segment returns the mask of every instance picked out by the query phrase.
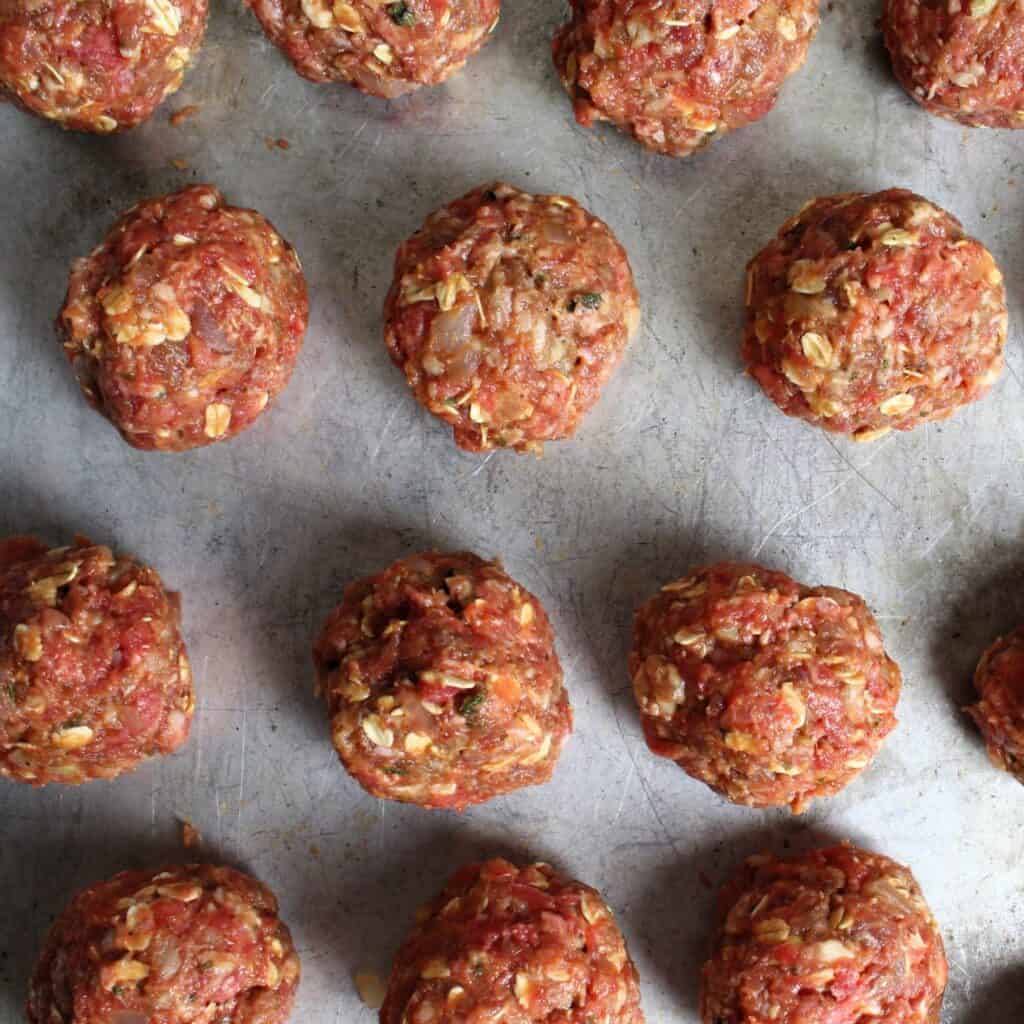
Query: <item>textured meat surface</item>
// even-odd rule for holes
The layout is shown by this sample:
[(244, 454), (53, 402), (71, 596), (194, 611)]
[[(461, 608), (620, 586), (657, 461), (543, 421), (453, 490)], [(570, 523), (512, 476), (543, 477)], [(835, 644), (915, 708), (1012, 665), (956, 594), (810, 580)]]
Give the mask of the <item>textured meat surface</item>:
[(143, 449), (186, 450), (234, 437), (252, 423), (288, 382), (302, 344), (308, 319), (308, 301), (305, 281), (295, 252), (260, 213), (226, 205), (219, 191), (203, 184), (138, 204), (121, 218), (98, 249), (74, 264), (57, 329), (86, 399), (115, 425), (129, 445)]
[(979, 242), (966, 236), (956, 218), (912, 192), (895, 189), (872, 194), (856, 193), (815, 199), (783, 226), (778, 235), (748, 266), (747, 320), (741, 351), (749, 372), (782, 411), (857, 440), (872, 440), (891, 430), (909, 430), (921, 423), (947, 418), (960, 407), (984, 396), (1001, 374), (1008, 321), (1002, 277), (989, 251)]
[(629, 665), (648, 746), (735, 803), (753, 806), (787, 805), (795, 812), (803, 811), (814, 798), (836, 794), (868, 765), (893, 727), (901, 685), (899, 667), (886, 655), (878, 625), (860, 596), (833, 587), (805, 587), (784, 574), (755, 565), (723, 563), (695, 570), (689, 577), (668, 584), (637, 611)]
[(194, 864), (157, 870), (125, 871), (78, 894), (55, 922), (45, 942), (31, 982), (27, 1007), (30, 1024), (194, 1024), (282, 1024), (289, 1016), (301, 969), (287, 926), (279, 918), (276, 898), (263, 884), (233, 868)]
[(347, 770), (373, 795), (434, 807), (462, 808), (550, 778), (573, 721), (549, 620), (537, 599), (514, 581), (499, 566), (467, 553), (426, 553), (401, 560), (382, 573), (353, 583), (326, 623), (313, 651), (319, 687), (326, 697), (334, 744)]
[(17, 101), (26, 110), (76, 130), (106, 133), (131, 127), (148, 118), (163, 99), (181, 86), (183, 71), (200, 47), (207, 16), (207, 0), (4, 0), (0, 5), (0, 92)]
[(542, 862), (520, 868), (504, 860), (496, 859), (460, 868), (437, 899), (420, 912), (417, 925), (395, 958), (379, 1024), (463, 1024), (499, 1020), (508, 1024), (591, 1024), (643, 1024), (637, 973), (609, 907), (594, 889), (560, 875)]
[(638, 297), (627, 256), (608, 227), (569, 197), (526, 194), (504, 183), (480, 187), (431, 215), (421, 229), (398, 248), (392, 285), (385, 304), (385, 340), (393, 361), (402, 368), (420, 404), (451, 425), (458, 446), (474, 451), (500, 447), (538, 451), (545, 441), (571, 436), (615, 368), (639, 322)]
[(270, 40), (280, 48), (301, 75), (315, 82), (344, 81), (367, 93), (384, 98), (394, 97), (421, 86), (438, 84), (458, 70), (481, 48), (499, 23), (500, 0), (397, 0), (388, 3), (375, 0), (264, 0), (247, 0)]
[(1009, 772), (1024, 784), (1024, 625), (1000, 638), (988, 648), (980, 661), (975, 674), (975, 686), (980, 698), (978, 702), (967, 709), (983, 735), (991, 761), (996, 767)]
[(720, 926), (713, 953), (702, 973), (701, 1012), (704, 1024), (863, 1024), (875, 1020), (893, 1024), (938, 1024), (948, 972), (941, 933), (910, 870), (886, 857), (843, 844), (783, 860), (767, 855), (752, 857), (721, 893)]
[(886, 0), (882, 22), (885, 42), (891, 56), (895, 74), (908, 93), (928, 111), (968, 125), (1001, 128), (1024, 128), (1024, 5), (1015, 0)]
[(572, 0), (572, 19), (554, 36), (553, 51), (555, 64), (574, 105), (576, 119), (585, 127), (603, 119), (630, 133), (646, 147), (669, 155), (685, 156), (723, 134), (761, 118), (773, 108), (784, 80), (802, 66), (819, 23), (818, 0)]
[(55, 782), (75, 784), (98, 778), (111, 778), (133, 768), (147, 757), (174, 752), (187, 740), (195, 700), (189, 662), (179, 630), (179, 596), (166, 590), (154, 569), (81, 539), (68, 547), (51, 549), (32, 538), (18, 537), (0, 543), (0, 775), (37, 785)]

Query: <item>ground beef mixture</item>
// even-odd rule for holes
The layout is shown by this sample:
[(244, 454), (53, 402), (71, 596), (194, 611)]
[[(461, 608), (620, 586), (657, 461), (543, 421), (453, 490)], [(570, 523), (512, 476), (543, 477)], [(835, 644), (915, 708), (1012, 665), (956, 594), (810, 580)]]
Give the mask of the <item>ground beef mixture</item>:
[(807, 204), (748, 265), (747, 324), (741, 349), (748, 371), (783, 412), (860, 441), (872, 440), (892, 430), (909, 430), (923, 422), (945, 419), (962, 406), (983, 396), (1002, 373), (1007, 316), (1002, 275), (983, 244), (964, 235), (960, 222), (940, 208), (907, 190), (893, 189), (874, 194), (856, 193), (816, 199)]
[(422, 86), (439, 84), (458, 70), (482, 47), (496, 27), (499, 17), (500, 0), (333, 0), (246, 0), (256, 15), (269, 39), (286, 55), (300, 75), (315, 82), (346, 82), (371, 95), (392, 98)]
[(897, 78), (912, 97), (928, 111), (966, 124), (999, 128), (1024, 128), (1024, 5), (1018, 0), (886, 0), (882, 22), (884, 36)]
[(609, 378), (639, 322), (638, 298), (627, 256), (608, 227), (569, 197), (527, 194), (503, 183), (480, 187), (431, 215), (421, 229), (398, 248), (393, 282), (385, 304), (385, 340), (393, 361), (402, 368), (420, 404), (452, 426), (456, 444), (470, 452), (502, 447), (539, 452), (544, 441), (571, 436)]
[(300, 974), (299, 962), (287, 927), (279, 918), (276, 897), (260, 882), (232, 868), (194, 864), (158, 870), (125, 871), (78, 894), (58, 918), (47, 937), (30, 985), (27, 1010), (30, 1024), (284, 1024), (289, 1016)]
[(996, 767), (1009, 772), (1024, 784), (1024, 625), (1005, 636), (1000, 638), (986, 650), (975, 672), (975, 686), (981, 699), (966, 710), (983, 734), (991, 761)]
[(902, 678), (898, 667), (886, 654), (876, 621), (860, 596), (832, 587), (805, 587), (782, 573), (751, 564), (723, 563), (695, 570), (689, 577), (668, 584), (637, 611), (629, 665), (648, 746), (733, 802), (758, 807), (786, 805), (801, 813), (814, 798), (835, 795), (867, 766), (894, 725)]
[(163, 99), (180, 87), (184, 71), (201, 44), (207, 16), (207, 0), (5, 0), (0, 5), (0, 94), (18, 102), (24, 109), (75, 130), (105, 133), (129, 128), (147, 119)]
[(433, 807), (460, 809), (550, 778), (562, 746), (571, 729), (572, 717), (550, 623), (538, 600), (508, 576), (500, 566), (467, 553), (426, 553), (401, 560), (383, 572), (348, 586), (341, 603), (329, 616), (313, 651), (318, 683), (327, 703), (335, 748), (349, 773), (373, 795)]
[(296, 253), (259, 213), (226, 205), (217, 189), (203, 185), (139, 203), (120, 219), (100, 246), (73, 265), (67, 296), (57, 322), (58, 333), (87, 400), (113, 423), (131, 446), (145, 449), (184, 450), (231, 438), (251, 424), (289, 380), (304, 337), (308, 316), (307, 288)]
[(436, 900), (419, 912), (416, 928), (396, 956), (379, 1024), (457, 1024), (499, 1021), (505, 1024), (643, 1024), (637, 973), (609, 907), (594, 889), (562, 876), (543, 862), (520, 868), (504, 860), (496, 859), (460, 868)]
[(51, 549), (29, 536), (0, 542), (0, 775), (37, 785), (55, 782), (75, 784), (120, 775), (150, 756), (172, 753), (186, 741), (195, 705), (190, 666), (179, 630), (178, 594), (166, 591), (158, 574), (146, 565), (79, 538), (69, 547)]
[(948, 968), (939, 929), (910, 870), (886, 857), (843, 844), (780, 861), (771, 855), (754, 856), (720, 894), (720, 926), (713, 954), (703, 967), (701, 1001), (702, 1024), (865, 1024), (876, 1021), (888, 1024), (938, 1024)]
[(587, 128), (600, 119), (609, 121), (652, 150), (675, 156), (686, 156), (720, 135), (760, 119), (773, 108), (784, 80), (801, 67), (819, 23), (818, 0), (572, 0), (573, 18), (554, 36), (553, 61), (574, 104), (576, 119)]

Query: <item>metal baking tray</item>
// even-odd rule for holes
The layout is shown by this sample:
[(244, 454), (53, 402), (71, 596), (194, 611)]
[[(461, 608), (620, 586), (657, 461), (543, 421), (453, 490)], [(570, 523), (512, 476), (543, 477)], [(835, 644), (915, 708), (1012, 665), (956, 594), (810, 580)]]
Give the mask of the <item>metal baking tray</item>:
[[(0, 530), (38, 533), (57, 544), (77, 531), (151, 561), (180, 593), (199, 697), (192, 737), (183, 752), (110, 783), (40, 790), (0, 783), (4, 839), (0, 847), (0, 1020), (21, 1021), (26, 979), (45, 929), (73, 891), (122, 868), (184, 858), (177, 818), (187, 818), (202, 832), (201, 856), (245, 866), (275, 888), (305, 970), (294, 1018), (308, 1024), (372, 1021), (351, 983), (354, 970), (384, 973), (416, 909), (460, 862), (486, 854), (544, 858), (602, 890), (616, 911), (638, 964), (649, 1021), (695, 1024), (698, 971), (712, 931), (716, 887), (745, 854), (850, 837), (912, 866), (942, 926), (952, 967), (944, 1020), (958, 1024), (1017, 1024), (1024, 1019), (1024, 790), (991, 768), (961, 706), (981, 649), (1024, 616), (1024, 423), (1021, 414), (1024, 175), (1022, 135), (945, 124), (914, 107), (891, 77), (876, 27), (877, 0), (828, 3), (805, 69), (789, 82), (774, 114), (683, 162), (649, 154), (610, 129), (578, 129), (549, 60), (549, 39), (566, 12), (545, 0), (509, 0), (493, 42), (447, 85), (389, 103), (301, 80), (267, 42), (242, 4), (215, 3), (206, 43), (182, 90), (145, 126), (113, 139), (70, 135), (5, 107), (0, 115)], [(742, 374), (738, 353), (745, 262), (809, 196), (898, 185), (911, 187), (951, 210), (993, 250), (1006, 275), (1012, 315), (1007, 372), (988, 398), (947, 422), (857, 447), (783, 417)], [(577, 723), (552, 782), (459, 815), (374, 801), (345, 776), (331, 748), (324, 711), (312, 695), (311, 638), (347, 581), (426, 546), (465, 547), (500, 557), (552, 614)], [(866, 596), (906, 677), (899, 727), (858, 782), (799, 818), (732, 807), (645, 749), (625, 668), (631, 611), (651, 590), (696, 562), (726, 556), (757, 558), (808, 582), (841, 585)], [(381, 343), (381, 311), (395, 248), (435, 206), (495, 177), (531, 190), (571, 193), (611, 225), (629, 252), (642, 294), (643, 329), (577, 440), (549, 446), (545, 457), (465, 454), (413, 400)], [(71, 260), (91, 249), (121, 210), (139, 198), (199, 181), (215, 182), (234, 203), (261, 209), (299, 249), (312, 289), (312, 324), (293, 381), (273, 410), (236, 441), (180, 456), (134, 452), (82, 401), (51, 330)], [(192, 103), (200, 110), (175, 128), (167, 115)]]

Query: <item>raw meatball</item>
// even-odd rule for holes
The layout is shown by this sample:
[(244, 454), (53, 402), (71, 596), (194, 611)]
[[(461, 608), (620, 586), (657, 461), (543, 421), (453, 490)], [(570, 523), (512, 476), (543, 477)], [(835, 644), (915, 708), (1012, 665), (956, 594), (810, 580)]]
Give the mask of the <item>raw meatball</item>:
[(577, 122), (590, 128), (594, 121), (608, 120), (654, 151), (684, 157), (724, 133), (760, 119), (773, 108), (784, 80), (801, 67), (819, 23), (818, 0), (572, 0), (573, 18), (553, 38), (554, 62), (574, 105)]
[(610, 910), (596, 890), (560, 875), (545, 863), (519, 868), (505, 860), (495, 859), (461, 868), (437, 899), (419, 913), (415, 930), (396, 955), (379, 1024), (459, 1024), (470, 1021), (501, 1021), (505, 1024), (597, 1024), (643, 1024), (637, 972)]
[(75, 262), (57, 329), (87, 400), (113, 423), (132, 447), (182, 451), (233, 437), (250, 425), (288, 382), (302, 344), (308, 317), (307, 289), (297, 256), (266, 219), (254, 211), (227, 206), (218, 190), (204, 184), (137, 204), (117, 222), (103, 243), (86, 258)]
[(888, 1024), (938, 1024), (948, 968), (939, 929), (910, 870), (886, 857), (843, 844), (781, 861), (769, 855), (754, 856), (720, 894), (720, 929), (713, 954), (702, 971), (701, 1013), (704, 1024), (858, 1024), (881, 1020)]
[(937, 206), (906, 190), (893, 189), (874, 194), (856, 193), (816, 199), (807, 204), (748, 265), (747, 324), (741, 349), (748, 371), (783, 412), (860, 441), (872, 440), (894, 429), (906, 431), (921, 423), (946, 418), (963, 405), (983, 397), (1002, 372), (1007, 316), (1002, 276), (983, 244), (964, 235), (960, 222)]
[(191, 62), (201, 43), (207, 18), (207, 0), (5, 0), (0, 6), (0, 96), (8, 96), (28, 111), (76, 130), (104, 133), (130, 128), (149, 118), (164, 98), (180, 88), (184, 68)]
[(929, 112), (969, 125), (1008, 128), (1024, 128), (1024, 6), (1012, 0), (911, 0), (886, 0), (882, 22), (885, 42), (891, 56), (895, 74), (908, 93)]
[(480, 187), (431, 215), (421, 229), (398, 248), (393, 282), (385, 304), (385, 340), (394, 363), (402, 368), (420, 404), (452, 426), (456, 444), (470, 452), (502, 447), (539, 452), (544, 441), (571, 436), (614, 370), (639, 322), (638, 298), (627, 256), (608, 227), (569, 197), (527, 194), (503, 183)]
[(319, 687), (326, 699), (335, 746), (346, 769), (371, 795), (428, 806), (461, 809), (516, 789), (548, 781), (573, 721), (549, 620), (539, 602), (495, 564), (468, 553), (426, 553), (398, 561), (382, 573), (351, 584), (327, 620), (313, 651)]
[(759, 807), (788, 805), (795, 814), (804, 811), (814, 798), (833, 795), (846, 786), (870, 763), (894, 725), (902, 677), (896, 664), (886, 654), (876, 621), (860, 596), (832, 587), (805, 587), (786, 575), (751, 564), (723, 563), (695, 570), (689, 577), (668, 584), (636, 612), (629, 665), (649, 747), (736, 804)]
[(981, 701), (966, 709), (983, 734), (991, 762), (998, 768), (1009, 772), (1024, 784), (1024, 625), (1005, 636), (1000, 638), (986, 650), (975, 672), (975, 686)]
[(231, 868), (196, 864), (163, 869), (126, 871), (79, 893), (59, 916), (47, 938), (30, 985), (27, 1010), (30, 1024), (93, 1024), (282, 1024), (289, 1016), (301, 969), (287, 926), (278, 917), (277, 900), (259, 881)]
[(69, 547), (51, 549), (29, 536), (0, 542), (0, 775), (37, 785), (55, 782), (76, 784), (98, 778), (114, 778), (151, 756), (175, 752), (187, 739), (194, 708), (191, 669), (179, 629), (179, 596), (166, 590), (157, 572), (145, 565), (79, 538)]
[(300, 75), (315, 82), (346, 82), (371, 95), (390, 99), (425, 85), (437, 85), (459, 69), (482, 47), (498, 24), (500, 0), (396, 0), (390, 3), (365, 0), (246, 0), (256, 15), (269, 39), (285, 54)]

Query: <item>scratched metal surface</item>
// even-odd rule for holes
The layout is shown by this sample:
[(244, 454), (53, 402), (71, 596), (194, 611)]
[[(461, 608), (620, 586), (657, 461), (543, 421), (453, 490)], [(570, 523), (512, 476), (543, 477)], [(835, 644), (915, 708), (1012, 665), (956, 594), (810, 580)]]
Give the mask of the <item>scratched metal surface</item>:
[[(1024, 1012), (1024, 790), (991, 768), (960, 712), (975, 659), (990, 639), (1024, 617), (1024, 421), (1021, 416), (1024, 177), (1019, 136), (959, 129), (920, 113), (890, 79), (874, 26), (876, 3), (852, 0), (828, 10), (807, 64), (770, 118), (684, 163), (646, 154), (613, 132), (577, 130), (546, 55), (560, 5), (511, 1), (493, 43), (447, 86), (386, 105), (340, 87), (315, 87), (294, 76), (241, 7), (216, 4), (206, 45), (182, 92), (148, 125), (116, 139), (80, 138), (0, 109), (0, 531), (36, 531), (56, 543), (77, 530), (150, 560), (181, 593), (200, 700), (188, 748), (112, 783), (39, 791), (1, 783), (0, 1021), (20, 1020), (26, 977), (46, 926), (72, 891), (124, 867), (182, 858), (175, 818), (188, 817), (203, 833), (202, 855), (243, 865), (273, 885), (296, 936), (305, 969), (295, 1020), (371, 1022), (350, 981), (355, 968), (384, 972), (414, 910), (459, 862), (488, 852), (545, 858), (603, 890), (616, 910), (639, 966), (649, 1020), (696, 1023), (697, 974), (712, 927), (712, 891), (744, 854), (847, 836), (911, 864), (943, 927), (952, 966), (945, 1021), (960, 1024), (1020, 1024)], [(1008, 371), (988, 400), (944, 424), (857, 448), (782, 417), (742, 375), (737, 355), (744, 262), (808, 196), (901, 184), (915, 188), (954, 211), (994, 250), (1006, 273), (1012, 305)], [(310, 638), (346, 581), (430, 544), (502, 555), (510, 571), (542, 598), (555, 623), (578, 723), (552, 783), (457, 816), (380, 803), (363, 794), (337, 764), (311, 684)], [(800, 819), (733, 808), (645, 751), (624, 668), (631, 608), (652, 590), (693, 563), (724, 556), (757, 558), (806, 580), (846, 586), (867, 596), (906, 675), (900, 727), (859, 782)], [(570, 192), (610, 223), (630, 253), (644, 302), (643, 332), (576, 441), (550, 447), (546, 458), (464, 455), (413, 401), (380, 342), (380, 312), (395, 247), (435, 206), (496, 176), (539, 191)], [(313, 296), (312, 326), (294, 380), (276, 407), (240, 440), (189, 455), (134, 453), (82, 402), (50, 331), (71, 259), (91, 248), (121, 209), (141, 197), (206, 179), (267, 214), (301, 252)], [(175, 129), (166, 114), (192, 102), (201, 112)], [(268, 149), (266, 138), (288, 138), (289, 150)]]

